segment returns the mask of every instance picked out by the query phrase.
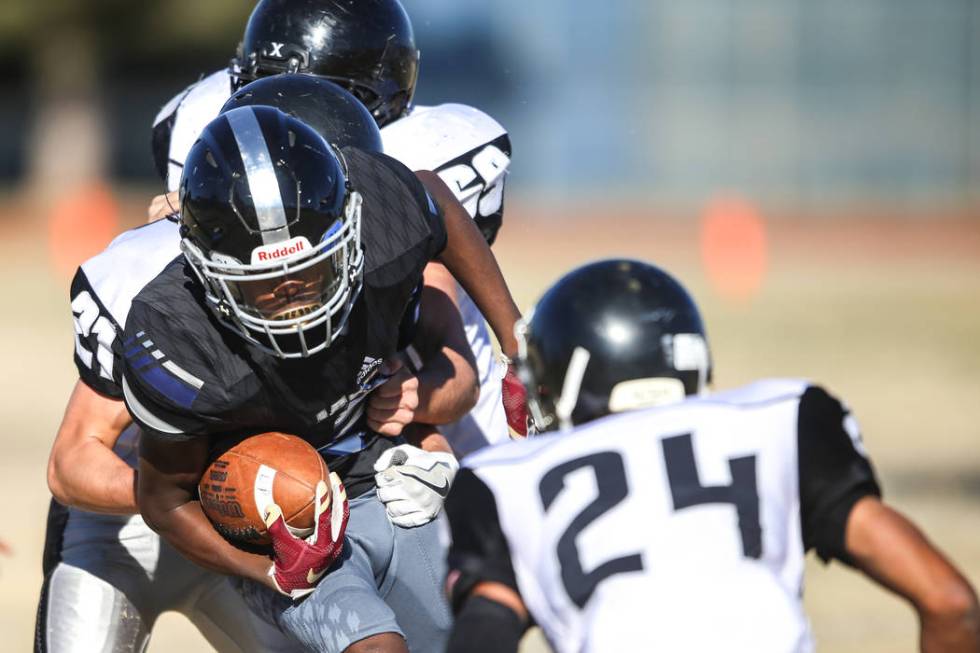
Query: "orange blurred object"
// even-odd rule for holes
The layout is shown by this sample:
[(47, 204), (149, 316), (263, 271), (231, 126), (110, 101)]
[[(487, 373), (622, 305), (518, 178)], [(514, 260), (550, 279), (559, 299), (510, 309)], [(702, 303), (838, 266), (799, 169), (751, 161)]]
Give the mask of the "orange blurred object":
[(82, 262), (101, 251), (119, 232), (119, 206), (113, 194), (105, 184), (97, 183), (80, 188), (57, 199), (49, 215), (48, 224), (48, 241), (50, 258), (55, 271), (61, 277), (70, 277)]
[(765, 221), (755, 206), (742, 198), (727, 197), (713, 200), (707, 205), (702, 217), (700, 239), (702, 257), (708, 278), (713, 288), (727, 299), (746, 303), (759, 293), (764, 282), (768, 267), (768, 246)]

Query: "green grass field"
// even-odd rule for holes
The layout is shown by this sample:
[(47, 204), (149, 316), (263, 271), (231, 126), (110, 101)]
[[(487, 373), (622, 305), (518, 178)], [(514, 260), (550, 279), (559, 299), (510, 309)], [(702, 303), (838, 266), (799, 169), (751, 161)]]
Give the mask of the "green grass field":
[[(661, 220), (633, 211), (606, 211), (612, 217), (547, 215), (528, 205), (512, 207), (496, 251), (521, 307), (527, 307), (540, 290), (576, 263), (611, 255), (625, 255), (658, 262), (678, 275), (701, 303), (712, 342), (718, 387), (729, 388), (761, 376), (801, 376), (816, 379), (847, 400), (857, 415), (889, 500), (912, 516), (963, 567), (974, 582), (980, 582), (980, 551), (974, 536), (980, 513), (980, 221), (976, 216), (945, 219), (780, 219), (769, 224), (769, 271), (759, 294), (749, 301), (727, 301), (708, 283), (700, 259), (696, 219)], [(40, 231), (12, 218), (0, 226), (0, 271), (6, 280), (0, 352), (0, 405), (5, 433), (0, 475), (6, 510), (0, 537), (13, 545), (14, 557), (0, 559), (0, 629), (5, 633), (4, 650), (28, 650), (39, 583), (44, 511), (49, 497), (44, 478), (46, 456), (74, 378), (66, 279), (54, 276)], [(821, 651), (872, 653), (916, 650), (916, 622), (910, 609), (845, 568), (812, 564), (807, 576), (805, 601)], [(151, 651), (207, 650), (184, 619), (168, 614), (157, 627)]]

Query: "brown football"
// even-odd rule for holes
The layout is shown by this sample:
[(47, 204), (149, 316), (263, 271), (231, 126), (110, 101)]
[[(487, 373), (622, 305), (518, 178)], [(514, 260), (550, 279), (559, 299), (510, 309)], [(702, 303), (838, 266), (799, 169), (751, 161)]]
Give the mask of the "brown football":
[(278, 504), (289, 526), (300, 529), (313, 529), (315, 490), (318, 481), (323, 480), (329, 485), (327, 465), (318, 452), (308, 443), (299, 437), (276, 432), (270, 432), (249, 437), (228, 450), (211, 463), (199, 481), (199, 494), (202, 508), (219, 533), (234, 543), (263, 546), (270, 543), (263, 518), (269, 503)]

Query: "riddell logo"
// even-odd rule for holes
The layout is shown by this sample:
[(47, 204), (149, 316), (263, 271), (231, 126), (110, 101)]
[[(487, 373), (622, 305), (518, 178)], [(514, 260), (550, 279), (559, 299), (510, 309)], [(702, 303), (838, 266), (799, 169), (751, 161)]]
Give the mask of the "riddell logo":
[(311, 249), (311, 245), (305, 237), (299, 236), (284, 242), (265, 245), (253, 249), (251, 256), (251, 264), (258, 264), (276, 261), (290, 257), (297, 254)]

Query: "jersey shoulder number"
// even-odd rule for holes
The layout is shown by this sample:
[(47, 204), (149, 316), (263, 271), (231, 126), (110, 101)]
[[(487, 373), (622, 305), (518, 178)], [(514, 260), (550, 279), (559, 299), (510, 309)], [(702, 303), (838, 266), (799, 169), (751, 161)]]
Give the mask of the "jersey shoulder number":
[(74, 331), (74, 359), (80, 378), (93, 389), (102, 394), (117, 398), (123, 396), (119, 381), (120, 368), (115, 364), (116, 356), (114, 345), (120, 328), (112, 318), (108, 310), (102, 305), (81, 267), (76, 273), (71, 286), (71, 307)]
[(432, 107), (416, 107), (410, 115), (387, 126), (382, 130), (385, 152), (399, 160), (412, 170), (434, 170), (451, 189), (472, 217), (492, 216), (500, 212), (503, 202), (504, 181), (511, 161), (511, 143), (506, 130), (494, 119), (480, 110), (462, 104), (445, 104)]

